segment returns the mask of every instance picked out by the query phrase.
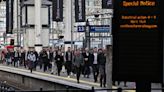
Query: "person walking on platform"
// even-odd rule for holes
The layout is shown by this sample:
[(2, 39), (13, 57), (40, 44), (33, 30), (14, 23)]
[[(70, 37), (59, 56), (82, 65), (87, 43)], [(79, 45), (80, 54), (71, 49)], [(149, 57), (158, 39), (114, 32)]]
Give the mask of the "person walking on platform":
[(57, 54), (57, 48), (54, 48), (54, 52), (53, 50), (52, 54), (51, 67), (51, 74), (55, 74), (53, 73), (57, 70), (56, 67), (56, 63), (54, 62), (56, 62), (55, 58)]
[(38, 58), (38, 63), (41, 71), (43, 64), (42, 56), (43, 52), (43, 51), (42, 49), (39, 53)]
[(31, 74), (34, 67), (35, 67), (35, 63), (37, 59), (36, 57), (37, 57), (34, 51), (31, 51), (27, 54), (28, 66), (29, 67)]
[(35, 71), (38, 64), (38, 58), (39, 56), (38, 52), (34, 49), (34, 53), (36, 57), (36, 62), (34, 62), (34, 69)]
[(1, 55), (1, 61), (2, 59), (1, 63), (3, 64), (5, 62), (5, 58), (6, 52), (5, 50), (2, 50)]
[(6, 63), (8, 65), (12, 64), (11, 63), (11, 54), (8, 48), (7, 51), (5, 55)]
[(76, 55), (74, 55), (73, 64), (74, 66), (76, 71), (77, 83), (81, 83), (79, 82), (81, 71), (82, 66), (84, 63), (83, 55), (81, 54), (79, 49), (77, 50), (76, 50), (74, 54)]
[(21, 60), (20, 60), (22, 65), (26, 68), (26, 59), (25, 61), (26, 56), (26, 52), (22, 47), (21, 49)]
[(68, 79), (70, 76), (70, 74), (72, 70), (72, 60), (73, 54), (72, 56), (71, 48), (69, 46), (68, 49), (66, 53), (65, 54), (66, 63), (65, 64), (67, 71)]
[(99, 51), (99, 53), (97, 57), (97, 61), (99, 66), (100, 80), (100, 87), (102, 87), (102, 84), (105, 88), (106, 86), (106, 71), (105, 70), (106, 58), (105, 54), (104, 54), (102, 49), (97, 50)]
[[(81, 71), (84, 76), (85, 74), (85, 66), (83, 65), (85, 65), (84, 63), (81, 67)], [(83, 58), (86, 54), (85, 48), (81, 48), (81, 51)]]
[(47, 52), (45, 48), (43, 48), (43, 50), (40, 57), (41, 57), (42, 61), (43, 61), (44, 67), (43, 71), (46, 72), (48, 67), (49, 61), (48, 60), (48, 56)]
[(53, 61), (53, 56), (54, 52), (53, 54), (53, 49), (54, 48), (50, 47), (49, 52), (49, 67), (52, 71), (52, 66), (51, 62)]
[(58, 51), (58, 52), (55, 58), (56, 63), (57, 67), (58, 76), (60, 76), (60, 72), (61, 72), (64, 61), (64, 58), (61, 52), (62, 51)]
[(96, 46), (93, 51), (93, 53), (90, 53), (89, 58), (89, 62), (90, 60), (93, 72), (94, 82), (97, 82), (97, 78), (99, 74), (99, 67), (97, 59), (98, 54)]
[(87, 74), (87, 78), (89, 78), (90, 73), (90, 69), (89, 65), (90, 67), (89, 54), (89, 49), (87, 48), (85, 49), (86, 53), (84, 55), (84, 76), (85, 78)]
[(13, 66), (14, 62), (14, 49), (12, 49), (10, 50), (11, 58), (11, 63)]
[(18, 47), (14, 53), (14, 67), (19, 67), (20, 60), (21, 54), (19, 50), (19, 49)]

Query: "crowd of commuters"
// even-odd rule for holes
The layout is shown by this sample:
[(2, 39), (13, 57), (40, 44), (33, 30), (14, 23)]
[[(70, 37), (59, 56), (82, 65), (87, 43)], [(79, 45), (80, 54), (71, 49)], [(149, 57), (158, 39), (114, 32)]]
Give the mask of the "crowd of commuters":
[(28, 50), (26, 50), (22, 48), (17, 48), (16, 50), (10, 49), (5, 50), (1, 52), (2, 62), (3, 63), (4, 63), (7, 65), (12, 65), (15, 67), (23, 66), (31, 71), (31, 73), (32, 73), (34, 69), (35, 71), (37, 66), (45, 72), (49, 70), (51, 71), (51, 74), (57, 74), (59, 77), (62, 70), (62, 67), (65, 66), (66, 72), (69, 79), (71, 74), (72, 74), (76, 75), (77, 79), (77, 83), (79, 83), (80, 76), (82, 76), (86, 78), (89, 78), (91, 74), (93, 74), (94, 82), (97, 82), (99, 78), (100, 86), (103, 87), (101, 86), (105, 87), (106, 85), (106, 74), (105, 70), (106, 60), (106, 53), (104, 49), (99, 49), (95, 47), (95, 48), (88, 50), (90, 49), (84, 48), (86, 49), (80, 49), (72, 50), (70, 49), (72, 48), (68, 47), (67, 51), (62, 50), (57, 48), (44, 48), (39, 52), (35, 51), (35, 49), (31, 47), (30, 49), (30, 46)]

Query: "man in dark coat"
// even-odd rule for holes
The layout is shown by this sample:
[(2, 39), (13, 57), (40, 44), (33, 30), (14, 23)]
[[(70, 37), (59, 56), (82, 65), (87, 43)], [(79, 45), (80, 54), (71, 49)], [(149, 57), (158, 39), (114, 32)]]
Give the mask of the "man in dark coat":
[(72, 70), (72, 59), (73, 55), (69, 46), (68, 49), (66, 53), (65, 54), (66, 63), (65, 64), (67, 70), (67, 74), (69, 78), (70, 76), (70, 74)]
[(97, 82), (97, 78), (99, 74), (99, 67), (97, 59), (98, 55), (97, 48), (95, 46), (93, 53), (90, 53), (89, 58), (89, 60), (91, 63), (92, 68), (93, 72), (94, 82)]
[(61, 72), (64, 60), (64, 58), (61, 52), (62, 51), (58, 51), (58, 53), (55, 58), (56, 64), (57, 66), (58, 76), (60, 76), (60, 72)]
[(84, 55), (84, 76), (85, 78), (87, 74), (87, 78), (89, 78), (90, 72), (90, 67), (89, 69), (90, 64), (89, 57), (89, 49), (87, 48), (85, 49), (86, 53)]
[(106, 84), (106, 71), (105, 70), (106, 58), (105, 54), (104, 54), (102, 49), (97, 50), (99, 51), (99, 53), (97, 57), (97, 61), (99, 66), (100, 80), (100, 87), (102, 87), (102, 83), (105, 88)]
[(18, 47), (14, 53), (14, 67), (18, 67), (19, 65), (20, 60), (21, 56), (21, 54), (19, 50), (19, 49)]
[(74, 56), (73, 64), (75, 67), (77, 80), (77, 83), (81, 83), (79, 81), (81, 73), (81, 66), (82, 66), (84, 62), (83, 55), (81, 54), (79, 49), (75, 51)]
[(43, 50), (40, 55), (40, 57), (44, 65), (44, 67), (43, 71), (45, 72), (47, 69), (49, 64), (47, 51), (43, 48)]

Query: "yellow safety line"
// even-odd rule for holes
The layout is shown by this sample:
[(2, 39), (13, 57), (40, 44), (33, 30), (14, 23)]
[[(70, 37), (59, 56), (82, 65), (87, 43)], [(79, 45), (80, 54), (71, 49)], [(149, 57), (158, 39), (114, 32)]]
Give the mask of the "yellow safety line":
[[(34, 71), (33, 70), (33, 74), (37, 74), (47, 76), (56, 78), (63, 79), (76, 82), (77, 80), (73, 78), (69, 78), (61, 76), (52, 75), (45, 73)], [(84, 83), (92, 85), (99, 86), (99, 84), (97, 83), (89, 82), (82, 80), (79, 81), (82, 83)], [(5, 65), (5, 68), (12, 69), (12, 68), (16, 70), (30, 73), (30, 71), (23, 69), (15, 68), (11, 67), (13, 68), (9, 67), (6, 67)]]
[[(73, 78), (69, 78), (61, 76), (52, 75), (45, 73), (34, 71), (33, 70), (33, 74), (37, 74), (51, 77), (62, 79), (70, 81), (76, 82), (77, 80)], [(30, 73), (30, 71), (23, 69), (16, 68), (12, 67), (4, 66), (0, 66), (0, 67), (9, 68), (7, 69), (12, 69), (12, 68), (19, 71), (26, 72)], [(95, 83), (82, 80), (79, 81), (82, 83), (92, 85), (97, 86), (101, 85), (99, 83)], [(125, 92), (135, 92), (137, 91), (131, 90), (125, 90)], [(116, 86), (112, 86), (112, 88), (118, 88)]]

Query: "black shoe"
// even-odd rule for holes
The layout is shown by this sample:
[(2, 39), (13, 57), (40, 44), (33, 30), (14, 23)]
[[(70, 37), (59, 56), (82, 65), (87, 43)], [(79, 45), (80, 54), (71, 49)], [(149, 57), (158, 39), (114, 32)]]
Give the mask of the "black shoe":
[(102, 84), (100, 84), (100, 87), (102, 87)]
[(52, 72), (51, 74), (53, 75), (55, 73)]
[(89, 78), (89, 75), (86, 77)]
[(106, 88), (106, 85), (104, 85), (104, 88)]
[(78, 79), (77, 83), (79, 84), (80, 83)]

